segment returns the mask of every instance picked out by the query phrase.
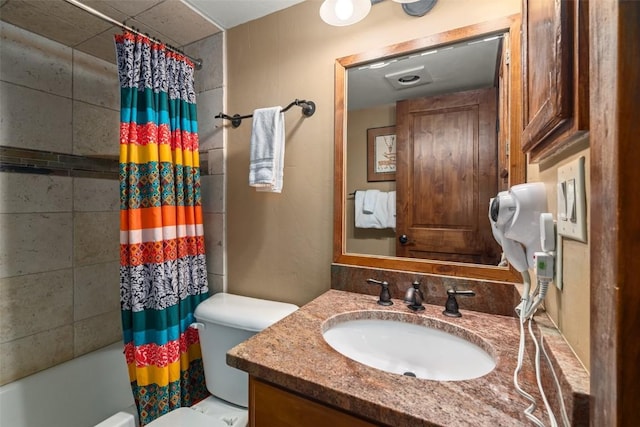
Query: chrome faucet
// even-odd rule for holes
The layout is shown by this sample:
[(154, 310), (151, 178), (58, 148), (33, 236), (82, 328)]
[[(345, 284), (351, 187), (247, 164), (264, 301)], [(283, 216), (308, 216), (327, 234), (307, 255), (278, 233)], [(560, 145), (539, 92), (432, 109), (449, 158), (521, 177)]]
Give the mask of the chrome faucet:
[(381, 285), (381, 292), (377, 304), (385, 306), (389, 306), (393, 304), (388, 287), (389, 283), (385, 281), (380, 281), (373, 279), (367, 279), (367, 283)]
[(424, 297), (423, 293), (420, 289), (420, 282), (414, 281), (412, 284), (412, 288), (409, 288), (406, 292), (404, 300), (408, 305), (408, 308), (414, 311), (421, 311), (426, 309), (423, 305)]
[(465, 296), (475, 296), (475, 292), (471, 290), (457, 290), (453, 288), (447, 289), (447, 294), (448, 298), (445, 304), (445, 309), (443, 312), (444, 315), (452, 317), (461, 317), (462, 315), (459, 311), (459, 307), (456, 299), (456, 295)]

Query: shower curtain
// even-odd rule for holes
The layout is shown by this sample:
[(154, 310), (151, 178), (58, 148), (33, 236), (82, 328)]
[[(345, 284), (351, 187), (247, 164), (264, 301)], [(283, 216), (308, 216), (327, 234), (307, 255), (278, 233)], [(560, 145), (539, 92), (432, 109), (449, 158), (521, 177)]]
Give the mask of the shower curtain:
[(201, 204), (196, 104), (193, 82), (193, 64), (188, 58), (170, 51), (146, 37), (126, 32), (115, 37), (121, 96), (120, 151), (120, 246), (121, 250), (120, 283), (121, 310), (126, 359), (132, 388), (142, 426), (178, 407), (189, 406), (207, 396), (197, 330), (190, 328), (195, 307), (208, 296)]

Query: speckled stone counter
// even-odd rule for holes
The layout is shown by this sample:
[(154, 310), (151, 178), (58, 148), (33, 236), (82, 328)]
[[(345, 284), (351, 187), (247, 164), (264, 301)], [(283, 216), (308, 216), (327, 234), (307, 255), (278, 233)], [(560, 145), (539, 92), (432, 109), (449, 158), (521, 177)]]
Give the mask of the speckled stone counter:
[[(227, 363), (258, 378), (333, 407), (338, 408), (379, 423), (394, 426), (510, 426), (531, 425), (522, 412), (529, 404), (513, 387), (513, 373), (516, 366), (519, 340), (518, 320), (514, 318), (462, 310), (462, 318), (445, 317), (440, 306), (426, 305), (426, 310), (418, 314), (411, 312), (401, 300), (394, 300), (394, 305), (386, 308), (375, 303), (378, 297), (335, 290), (330, 290), (279, 322), (230, 350), (227, 355)], [(389, 373), (366, 366), (341, 355), (323, 340), (322, 330), (339, 319), (362, 318), (362, 311), (376, 311), (375, 318), (396, 318), (445, 330), (461, 336), (478, 344), (496, 359), (496, 369), (483, 377), (465, 381), (432, 381)], [(526, 356), (519, 384), (542, 404), (537, 392), (533, 366)], [(538, 410), (535, 415), (543, 417), (547, 416)]]

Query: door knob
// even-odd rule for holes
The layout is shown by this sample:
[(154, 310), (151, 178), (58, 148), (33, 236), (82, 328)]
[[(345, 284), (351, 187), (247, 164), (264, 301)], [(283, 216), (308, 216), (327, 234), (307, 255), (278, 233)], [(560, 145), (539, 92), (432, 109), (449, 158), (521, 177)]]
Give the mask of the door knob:
[(403, 234), (398, 238), (400, 243), (401, 244), (405, 245), (404, 244), (408, 243), (409, 239), (407, 235), (405, 234)]

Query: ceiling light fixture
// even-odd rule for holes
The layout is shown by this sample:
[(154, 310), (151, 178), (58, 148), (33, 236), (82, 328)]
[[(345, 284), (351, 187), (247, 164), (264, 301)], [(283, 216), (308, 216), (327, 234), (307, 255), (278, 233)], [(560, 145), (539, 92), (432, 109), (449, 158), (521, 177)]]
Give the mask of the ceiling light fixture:
[(330, 25), (337, 26), (347, 26), (358, 22), (367, 16), (371, 8), (371, 0), (325, 0), (320, 7), (320, 15), (323, 21)]
[[(368, 15), (372, 5), (380, 2), (384, 0), (324, 0), (320, 8), (320, 15), (323, 21), (332, 26), (345, 26), (357, 23)], [(394, 2), (402, 4), (403, 9), (408, 15), (415, 16), (422, 16), (428, 12), (435, 4), (437, 0), (393, 0)]]

